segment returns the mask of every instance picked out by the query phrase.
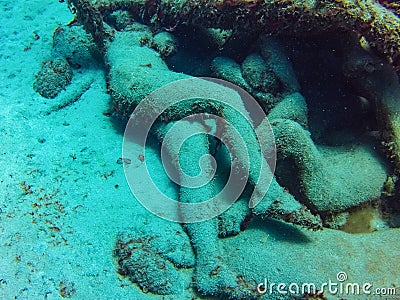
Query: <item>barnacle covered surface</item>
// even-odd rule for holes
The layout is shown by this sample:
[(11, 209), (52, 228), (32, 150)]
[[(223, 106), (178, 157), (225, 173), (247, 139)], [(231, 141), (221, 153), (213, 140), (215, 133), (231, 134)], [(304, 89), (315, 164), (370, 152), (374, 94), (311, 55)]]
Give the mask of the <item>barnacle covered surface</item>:
[(249, 30), (254, 32), (287, 33), (313, 33), (342, 29), (349, 32), (354, 32), (365, 37), (378, 51), (389, 59), (396, 68), (400, 65), (399, 48), (400, 44), (399, 21), (398, 15), (387, 9), (379, 3), (370, 0), (328, 1), (240, 1), (228, 0), (201, 1), (189, 0), (185, 1), (139, 0), (119, 0), (115, 1), (101, 0), (97, 1), (71, 0), (69, 2), (77, 8), (79, 18), (79, 13), (85, 11), (87, 16), (92, 14), (92, 17), (80, 18), (89, 31), (98, 36), (107, 36), (106, 31), (101, 23), (100, 19), (116, 11), (130, 11), (134, 16), (141, 17), (144, 21), (156, 26), (169, 28), (174, 27), (178, 24), (227, 29)]
[(41, 70), (36, 73), (35, 78), (33, 85), (34, 90), (41, 95), (46, 98), (54, 98), (63, 90), (64, 90), (71, 81), (73, 76), (73, 72), (71, 67), (66, 59), (61, 57), (43, 63)]

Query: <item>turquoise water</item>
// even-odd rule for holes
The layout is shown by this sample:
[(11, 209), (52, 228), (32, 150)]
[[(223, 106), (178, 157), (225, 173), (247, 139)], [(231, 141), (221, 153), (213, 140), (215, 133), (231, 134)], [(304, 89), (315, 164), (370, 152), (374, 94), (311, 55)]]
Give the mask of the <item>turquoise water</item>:
[[(15, 3), (0, 0), (2, 18), (0, 64), (1, 150), (0, 227), (0, 299), (399, 299), (399, 261), (398, 148), (400, 86), (398, 74), (373, 45), (355, 33), (340, 31), (311, 34), (298, 31), (274, 35), (249, 27), (244, 31), (239, 21), (234, 30), (210, 25), (214, 16), (194, 15), (192, 25), (175, 22), (161, 2), (147, 1), (134, 9), (124, 7), (114, 12), (101, 7), (96, 15), (90, 15), (81, 1), (70, 1), (75, 7), (54, 1), (19, 1)], [(92, 36), (89, 21), (101, 17), (100, 34)], [(257, 9), (259, 2), (239, 1), (239, 11)], [(83, 12), (86, 28), (79, 21), (67, 26), (74, 17), (71, 11)], [(233, 3), (216, 11), (226, 15)], [(376, 4), (379, 14), (384, 9)], [(218, 22), (231, 22), (221, 17)]]

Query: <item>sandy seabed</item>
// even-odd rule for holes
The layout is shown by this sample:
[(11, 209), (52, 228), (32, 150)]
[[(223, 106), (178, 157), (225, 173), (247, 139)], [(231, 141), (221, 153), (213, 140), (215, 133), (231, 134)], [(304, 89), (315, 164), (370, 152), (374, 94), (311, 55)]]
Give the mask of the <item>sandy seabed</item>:
[[(72, 83), (59, 97), (74, 90), (79, 92), (85, 82), (92, 82), (89, 89), (71, 106), (47, 114), (58, 100), (44, 99), (33, 91), (32, 84), (35, 74), (44, 60), (50, 57), (53, 30), (60, 24), (67, 24), (73, 17), (65, 5), (49, 0), (14, 1), (1, 1), (0, 102), (1, 168), (0, 189), (0, 299), (138, 299), (163, 298), (155, 295), (142, 293), (136, 285), (118, 275), (113, 253), (117, 234), (132, 226), (136, 220), (146, 218), (151, 221), (152, 217), (133, 197), (126, 182), (122, 166), (116, 162), (121, 156), (123, 126), (103, 113), (110, 109), (110, 100), (106, 92), (104, 71), (100, 68), (77, 70)], [(384, 230), (370, 234), (351, 235), (340, 231), (326, 230), (315, 232), (300, 229), (274, 221), (253, 224), (248, 230), (235, 237), (221, 240), (228, 264), (243, 275), (262, 282), (266, 277), (275, 282), (324, 282), (330, 279), (335, 280), (338, 272), (345, 271), (352, 282), (371, 282), (378, 287), (399, 287), (400, 231), (396, 229)], [(188, 292), (170, 299), (192, 299), (192, 291)], [(365, 296), (348, 296), (349, 299), (365, 299)], [(167, 180), (161, 189), (169, 189)], [(376, 295), (369, 299), (387, 299)]]

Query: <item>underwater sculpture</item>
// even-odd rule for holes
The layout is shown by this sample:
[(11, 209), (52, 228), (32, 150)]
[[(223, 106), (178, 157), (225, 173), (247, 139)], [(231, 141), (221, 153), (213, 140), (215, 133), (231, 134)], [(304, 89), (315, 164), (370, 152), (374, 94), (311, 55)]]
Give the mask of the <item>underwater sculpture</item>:
[[(295, 192), (287, 191), (273, 177), (270, 188), (261, 203), (250, 210), (242, 198), (219, 217), (200, 223), (184, 225), (196, 255), (195, 287), (204, 295), (224, 295), (235, 299), (257, 297), (248, 289), (242, 288), (247, 285), (244, 278), (239, 279), (224, 266), (221, 250), (218, 246), (218, 236), (237, 234), (253, 216), (270, 217), (314, 229), (321, 228), (320, 216), (343, 211), (379, 197), (381, 188), (388, 174), (378, 161), (367, 155), (375, 172), (371, 177), (354, 176), (350, 181), (348, 194), (340, 194), (341, 184), (345, 177), (337, 178), (329, 170), (323, 154), (316, 148), (307, 130), (307, 105), (299, 93), (300, 88), (288, 62), (282, 59), (284, 55), (277, 41), (259, 32), (290, 32), (326, 30), (330, 28), (351, 29), (358, 28), (382, 54), (386, 55), (394, 66), (398, 66), (399, 40), (398, 17), (373, 2), (365, 2), (362, 7), (352, 2), (317, 2), (313, 8), (285, 1), (270, 5), (260, 1), (220, 1), (210, 2), (188, 1), (181, 2), (161, 1), (95, 1), (72, 0), (67, 2), (77, 13), (77, 19), (91, 36), (103, 55), (108, 69), (108, 89), (114, 103), (114, 110), (119, 117), (126, 120), (142, 99), (158, 88), (173, 81), (188, 78), (188, 75), (172, 71), (164, 61), (177, 50), (173, 35), (168, 32), (182, 25), (195, 24), (204, 28), (234, 29), (234, 34), (240, 37), (241, 30), (249, 30), (258, 47), (239, 64), (225, 56), (215, 57), (211, 64), (211, 75), (231, 81), (251, 93), (266, 111), (276, 137), (279, 160), (284, 161), (288, 158), (294, 162), (299, 190)], [(144, 254), (130, 257), (125, 250), (129, 247), (129, 236), (121, 239), (126, 241), (117, 244), (116, 254), (123, 272), (144, 289), (150, 290), (154, 293), (167, 294), (177, 292), (172, 288), (157, 289), (156, 283), (148, 282), (149, 278), (134, 276), (134, 260), (140, 260)], [(168, 110), (154, 133), (161, 143), (164, 139), (166, 126), (188, 114), (203, 111), (214, 115), (222, 112), (212, 105), (196, 103), (197, 107), (180, 111)], [(182, 151), (178, 154), (171, 145), (168, 152), (171, 157), (180, 155), (179, 159), (199, 161), (197, 155), (211, 153), (208, 141), (200, 136), (188, 146), (197, 151)], [(258, 153), (259, 149), (250, 148), (256, 161), (250, 168), (250, 183), (255, 189), (259, 179), (252, 168), (257, 169), (268, 157), (268, 153)], [(392, 106), (391, 114), (381, 112), (392, 126), (388, 130), (391, 141), (398, 136), (398, 124), (391, 121), (396, 106)], [(180, 188), (180, 201), (185, 203), (197, 200), (193, 192)], [(254, 144), (254, 134), (246, 134), (246, 143)], [(256, 131), (262, 136), (266, 128), (261, 122)], [(132, 21), (132, 17), (149, 23), (150, 27)], [(202, 130), (199, 123), (189, 124), (195, 130)], [(211, 195), (213, 191), (201, 190), (200, 195)], [(193, 170), (188, 164), (183, 171), (190, 174)], [(346, 176), (357, 175), (349, 168)], [(230, 116), (232, 123), (238, 123), (234, 116)], [(358, 188), (365, 193), (351, 193)], [(152, 33), (160, 28), (162, 35)], [(347, 74), (351, 77), (351, 63)], [(383, 17), (373, 17), (381, 12)], [(393, 150), (395, 159), (399, 154)], [(186, 266), (193, 267), (193, 261)], [(229, 113), (221, 113), (225, 118)], [(225, 42), (229, 44), (229, 37)]]

